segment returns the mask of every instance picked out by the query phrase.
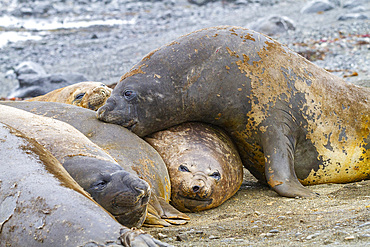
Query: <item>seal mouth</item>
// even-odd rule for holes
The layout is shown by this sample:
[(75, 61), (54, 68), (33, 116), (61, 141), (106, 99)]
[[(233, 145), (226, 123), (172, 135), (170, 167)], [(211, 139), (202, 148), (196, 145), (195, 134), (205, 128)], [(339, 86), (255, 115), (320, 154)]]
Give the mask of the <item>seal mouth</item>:
[(200, 198), (188, 197), (180, 195), (179, 196), (180, 198), (191, 201), (196, 202), (200, 202), (209, 203), (213, 201), (213, 199), (205, 198)]
[(129, 121), (129, 122), (125, 124), (121, 124), (121, 125), (131, 131), (132, 131), (138, 122), (135, 120), (133, 119)]

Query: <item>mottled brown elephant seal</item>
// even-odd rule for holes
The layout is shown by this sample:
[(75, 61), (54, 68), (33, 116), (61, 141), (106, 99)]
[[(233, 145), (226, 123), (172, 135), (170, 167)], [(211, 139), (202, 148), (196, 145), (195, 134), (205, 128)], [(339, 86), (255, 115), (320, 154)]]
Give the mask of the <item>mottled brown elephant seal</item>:
[(188, 211), (195, 212), (217, 207), (237, 192), (241, 185), (243, 180), (243, 166), (236, 147), (226, 133), (219, 128), (206, 124), (193, 122), (189, 122), (170, 128), (166, 130), (157, 132), (145, 138), (160, 154), (167, 166), (169, 172), (171, 183), (171, 204), (181, 211)]
[(131, 230), (119, 224), (110, 214), (97, 204), (93, 200), (71, 177), (55, 157), (42, 146), (33, 139), (29, 138), (22, 133), (0, 122), (0, 246), (82, 246), (86, 247), (101, 246), (170, 246), (154, 239), (150, 236), (136, 230)]
[(128, 227), (139, 227), (144, 222), (147, 210), (150, 193), (150, 188), (147, 182), (141, 179), (137, 176), (123, 169), (112, 157), (69, 124), (50, 118), (36, 115), (16, 108), (3, 105), (0, 105), (0, 113), (1, 117), (0, 122), (8, 125), (20, 131), (30, 138), (34, 139), (42, 145), (53, 154), (78, 184), (86, 191), (104, 208), (114, 216), (122, 224)]
[(171, 224), (185, 224), (190, 218), (186, 215), (178, 211), (169, 204), (171, 193), (171, 188), (169, 175), (165, 164), (160, 156), (149, 144), (126, 129), (117, 125), (105, 123), (97, 119), (94, 111), (66, 104), (50, 102), (10, 102), (2, 101), (1, 104), (13, 107), (44, 116), (60, 120), (65, 122), (71, 125), (87, 137), (94, 143), (110, 154), (124, 170), (137, 175), (148, 183), (151, 188), (151, 195), (148, 207), (148, 216), (145, 220), (145, 225), (168, 226)]
[(121, 78), (105, 105), (98, 110), (98, 116), (100, 120), (121, 125), (142, 136), (188, 121), (206, 122), (223, 128), (230, 134), (237, 145), (244, 165), (258, 179), (266, 182), (280, 195), (291, 197), (307, 197), (315, 194), (302, 185), (325, 183), (343, 183), (370, 178), (370, 123), (370, 89), (360, 87), (350, 84), (320, 68), (271, 38), (250, 30), (238, 27), (223, 26), (200, 30), (184, 36), (150, 53)]
[(104, 104), (111, 93), (112, 89), (108, 87), (104, 84), (100, 82), (87, 81), (78, 83), (52, 91), (46, 94), (26, 100), (27, 101), (36, 101), (57, 102), (75, 105), (78, 106), (96, 111)]

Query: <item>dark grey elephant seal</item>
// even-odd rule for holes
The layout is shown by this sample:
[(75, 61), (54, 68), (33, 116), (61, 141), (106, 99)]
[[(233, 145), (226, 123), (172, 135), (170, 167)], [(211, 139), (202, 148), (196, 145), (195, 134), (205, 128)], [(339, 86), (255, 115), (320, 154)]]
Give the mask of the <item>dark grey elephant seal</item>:
[(8, 125), (22, 132), (28, 137), (34, 139), (42, 145), (55, 156), (77, 183), (86, 191), (104, 208), (114, 216), (122, 224), (128, 227), (137, 227), (141, 226), (145, 219), (150, 193), (150, 188), (148, 183), (131, 173), (124, 170), (113, 158), (69, 124), (53, 119), (37, 115), (12, 107), (0, 105), (0, 113), (1, 117), (0, 122)]
[(302, 185), (325, 183), (342, 183), (369, 179), (370, 175), (370, 99), (370, 89), (360, 87), (350, 84), (320, 68), (271, 38), (250, 30), (237, 27), (224, 26), (200, 30), (184, 36), (152, 52), (123, 76), (104, 106), (97, 111), (100, 120), (121, 125), (128, 128), (138, 135), (143, 136), (188, 121), (196, 121), (210, 123), (223, 128), (230, 134), (237, 145), (245, 167), (258, 179), (266, 182), (280, 195), (291, 197), (307, 197), (315, 194)]
[(203, 123), (189, 122), (172, 127), (167, 130), (156, 132), (144, 139), (155, 148), (161, 156), (166, 164), (170, 176), (171, 184), (171, 204), (181, 211), (186, 212), (195, 212), (213, 208), (220, 205), (236, 193), (242, 184), (243, 178), (243, 166), (236, 147), (226, 133), (219, 128)]
[(149, 235), (136, 230), (131, 230), (121, 225), (106, 211), (93, 200), (72, 178), (54, 156), (41, 145), (34, 140), (27, 137), (22, 133), (9, 126), (0, 123), (0, 235), (0, 246), (91, 246), (170, 246), (153, 238)]
[(169, 204), (171, 192), (170, 178), (165, 164), (159, 154), (146, 142), (131, 132), (121, 126), (105, 123), (97, 119), (94, 111), (71, 105), (51, 102), (28, 102), (20, 101), (16, 102), (6, 101), (0, 102), (0, 106), (2, 104), (24, 110), (39, 115), (48, 117), (62, 121), (71, 125), (87, 137), (94, 143), (107, 152), (125, 171), (136, 174), (150, 185), (151, 191), (150, 199), (148, 207), (148, 212), (144, 225), (167, 226), (171, 224), (185, 224), (191, 218), (177, 210)]

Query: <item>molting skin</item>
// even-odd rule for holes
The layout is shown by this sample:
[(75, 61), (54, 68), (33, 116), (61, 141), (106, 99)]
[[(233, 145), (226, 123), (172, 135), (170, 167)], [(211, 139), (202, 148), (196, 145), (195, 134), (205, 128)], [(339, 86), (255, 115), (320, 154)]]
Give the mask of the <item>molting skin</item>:
[(231, 135), (239, 150), (244, 166), (258, 179), (266, 182), (280, 195), (291, 197), (301, 196), (306, 197), (315, 195), (302, 185), (325, 183), (343, 183), (370, 178), (370, 131), (369, 127), (370, 115), (369, 89), (350, 84), (320, 68), (269, 37), (244, 28), (226, 26), (200, 30), (181, 37), (173, 42), (150, 53), (129, 72), (123, 76), (104, 106), (97, 111), (99, 119), (127, 127), (140, 136), (145, 136), (152, 133), (188, 121), (197, 121), (209, 123), (222, 127)]

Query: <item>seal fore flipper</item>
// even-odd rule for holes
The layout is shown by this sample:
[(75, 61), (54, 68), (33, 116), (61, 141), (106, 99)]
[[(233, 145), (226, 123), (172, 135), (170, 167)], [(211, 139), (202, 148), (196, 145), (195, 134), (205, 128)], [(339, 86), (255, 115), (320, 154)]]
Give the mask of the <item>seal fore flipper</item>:
[[(266, 180), (270, 187), (276, 191), (279, 195), (289, 197), (313, 197), (317, 194), (304, 187), (299, 181), (294, 170), (294, 153), (296, 145), (296, 139), (294, 135), (294, 126), (286, 116), (283, 119), (282, 116), (277, 117), (271, 116), (264, 122), (265, 132), (261, 133), (263, 150), (265, 157), (265, 172)], [(287, 120), (287, 122), (283, 121)]]
[(160, 227), (174, 225), (180, 225), (185, 224), (191, 219), (187, 215), (179, 211), (165, 201), (165, 199), (152, 194), (148, 207), (148, 211), (146, 221), (145, 219), (144, 225), (148, 227)]

